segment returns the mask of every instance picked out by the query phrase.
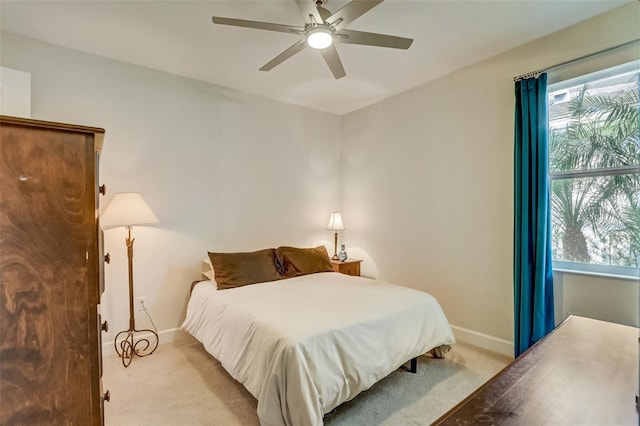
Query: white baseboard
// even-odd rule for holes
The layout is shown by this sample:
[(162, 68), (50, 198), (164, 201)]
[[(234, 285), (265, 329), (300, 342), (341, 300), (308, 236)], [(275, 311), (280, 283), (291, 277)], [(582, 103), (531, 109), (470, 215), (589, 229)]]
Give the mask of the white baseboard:
[[(171, 329), (163, 330), (158, 332), (159, 345), (161, 345), (169, 343), (178, 342), (189, 337), (188, 333), (179, 328), (173, 328)], [(116, 354), (113, 340), (108, 342), (103, 342), (102, 347), (102, 351), (103, 357), (108, 357), (117, 355)], [(136, 339), (143, 338), (152, 335), (149, 333), (143, 334), (135, 335)]]
[(453, 325), (451, 327), (457, 340), (510, 357), (514, 357), (514, 343), (510, 341), (505, 340), (461, 327)]
[[(514, 356), (514, 346), (513, 342), (501, 339), (495, 337), (454, 325), (450, 325), (457, 340), (466, 343), (510, 357)], [(178, 342), (189, 337), (189, 334), (179, 328), (163, 330), (158, 332), (159, 338), (159, 345)], [(113, 341), (103, 342), (103, 356), (107, 357), (116, 355)], [(144, 338), (145, 334), (140, 334), (135, 338)]]

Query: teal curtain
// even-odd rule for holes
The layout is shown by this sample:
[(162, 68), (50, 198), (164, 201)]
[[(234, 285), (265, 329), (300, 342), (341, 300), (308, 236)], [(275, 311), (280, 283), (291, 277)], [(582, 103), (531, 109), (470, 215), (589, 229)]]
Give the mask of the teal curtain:
[(552, 330), (554, 326), (553, 278), (551, 260), (551, 232), (550, 183), (548, 177), (548, 124), (547, 101), (547, 74), (542, 74), (537, 78), (526, 79), (515, 82), (516, 104), (515, 109), (514, 228), (514, 272), (515, 356), (519, 355)]

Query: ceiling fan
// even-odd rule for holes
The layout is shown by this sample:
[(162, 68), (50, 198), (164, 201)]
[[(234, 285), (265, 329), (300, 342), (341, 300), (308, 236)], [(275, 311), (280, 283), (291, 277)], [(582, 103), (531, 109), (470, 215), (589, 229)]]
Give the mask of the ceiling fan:
[(328, 0), (296, 0), (297, 5), (303, 14), (306, 22), (304, 26), (295, 26), (238, 19), (212, 16), (213, 23), (288, 33), (303, 36), (302, 38), (259, 69), (261, 71), (269, 71), (302, 50), (307, 46), (318, 49), (336, 79), (343, 78), (346, 74), (335, 46), (333, 42), (384, 47), (402, 49), (408, 49), (412, 43), (413, 39), (367, 32), (346, 29), (345, 27), (384, 0), (353, 0), (335, 13), (331, 12), (323, 7)]

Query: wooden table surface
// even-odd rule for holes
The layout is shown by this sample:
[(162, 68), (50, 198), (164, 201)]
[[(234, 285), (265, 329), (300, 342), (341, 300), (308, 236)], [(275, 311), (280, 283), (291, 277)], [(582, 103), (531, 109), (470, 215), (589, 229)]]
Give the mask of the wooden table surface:
[(635, 399), (640, 387), (639, 375), (639, 328), (632, 327), (575, 316), (571, 316), (549, 335), (534, 345), (488, 382), (435, 422), (434, 425), (453, 425), (457, 426), (479, 424), (512, 425), (639, 425)]

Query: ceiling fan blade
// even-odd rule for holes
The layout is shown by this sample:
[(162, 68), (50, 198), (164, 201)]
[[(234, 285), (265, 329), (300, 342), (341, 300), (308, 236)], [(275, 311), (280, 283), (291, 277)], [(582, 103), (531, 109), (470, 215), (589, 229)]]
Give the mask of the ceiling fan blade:
[(334, 44), (333, 44), (328, 47), (320, 50), (322, 56), (329, 67), (335, 78), (335, 79), (339, 79), (345, 76), (346, 74), (339, 56)]
[(340, 42), (344, 43), (353, 44), (402, 49), (408, 49), (411, 45), (414, 39), (382, 34), (343, 29), (339, 33), (335, 34)]
[(306, 39), (302, 39), (284, 51), (266, 64), (259, 69), (261, 71), (268, 71), (304, 49), (307, 45)]
[(315, 20), (316, 23), (321, 24), (324, 22), (317, 8), (314, 3), (310, 0), (296, 0), (296, 3), (301, 11), (305, 18), (305, 22), (311, 23)]
[(302, 27), (264, 22), (230, 18), (219, 17), (213, 16), (212, 19), (213, 23), (227, 25), (250, 28), (273, 31), (297, 34), (304, 34), (304, 28)]
[(327, 19), (328, 23), (334, 26), (337, 31), (339, 31), (371, 9), (381, 3), (384, 0), (354, 0), (336, 12)]

